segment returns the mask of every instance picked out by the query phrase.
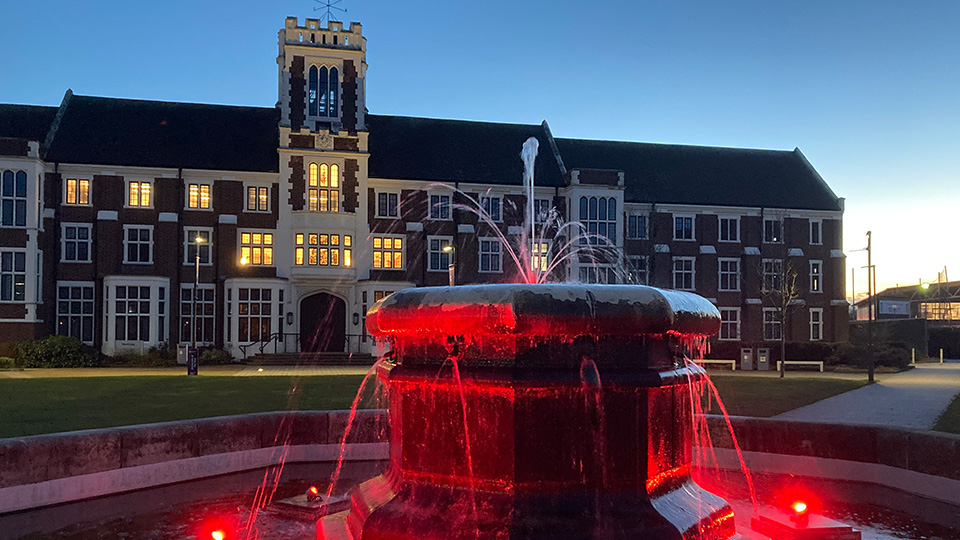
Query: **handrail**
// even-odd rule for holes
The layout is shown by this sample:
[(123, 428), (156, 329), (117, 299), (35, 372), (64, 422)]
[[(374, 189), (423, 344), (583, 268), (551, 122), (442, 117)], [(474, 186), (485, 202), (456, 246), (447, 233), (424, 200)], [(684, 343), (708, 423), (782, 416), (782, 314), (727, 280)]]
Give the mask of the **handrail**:
[[(288, 332), (275, 332), (270, 334), (263, 339), (242, 345), (238, 347), (246, 360), (249, 347), (256, 346), (259, 354), (264, 354), (264, 351), (271, 343), (274, 344), (274, 353), (277, 352), (277, 344), (285, 341), (287, 336), (292, 336), (295, 343), (294, 352), (300, 352), (301, 348), (300, 343), (300, 334)], [(361, 334), (345, 334), (344, 350), (341, 352), (350, 353), (360, 353), (364, 342), (364, 338), (370, 339), (369, 335)]]

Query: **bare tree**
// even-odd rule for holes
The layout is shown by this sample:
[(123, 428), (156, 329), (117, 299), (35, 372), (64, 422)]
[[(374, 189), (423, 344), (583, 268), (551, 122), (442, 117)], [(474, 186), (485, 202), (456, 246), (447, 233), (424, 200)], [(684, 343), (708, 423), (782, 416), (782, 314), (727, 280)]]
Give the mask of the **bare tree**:
[[(789, 321), (790, 309), (800, 297), (800, 291), (796, 284), (798, 274), (788, 257), (778, 259), (762, 258), (758, 272), (761, 277), (761, 295), (765, 298), (765, 303), (776, 309), (775, 313), (779, 326), (780, 356), (781, 361), (779, 371), (780, 378), (785, 377), (785, 350), (786, 328)], [(762, 324), (768, 324), (765, 319)]]

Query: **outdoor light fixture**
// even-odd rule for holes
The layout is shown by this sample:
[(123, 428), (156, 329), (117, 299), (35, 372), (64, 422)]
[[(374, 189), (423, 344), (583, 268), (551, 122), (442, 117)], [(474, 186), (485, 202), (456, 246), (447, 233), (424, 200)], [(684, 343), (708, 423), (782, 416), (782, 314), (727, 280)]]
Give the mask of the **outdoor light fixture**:
[(286, 324), (289, 326), (293, 324), (293, 313), (289, 311), (286, 315)]
[(212, 531), (211, 536), (213, 540), (224, 540), (226, 536), (223, 530), (219, 530)]
[(455, 271), (456, 265), (454, 257), (454, 248), (451, 244), (447, 244), (441, 248), (442, 252), (449, 254), (449, 262), (448, 267), (449, 283), (450, 287), (455, 285)]
[(353, 320), (353, 325), (355, 326), (359, 324), (360, 318), (359, 314), (358, 313), (354, 313), (352, 318)]
[(319, 491), (316, 486), (310, 486), (307, 492), (306, 496), (307, 502), (314, 502), (319, 501), (320, 497)]
[(806, 525), (809, 521), (808, 505), (804, 502), (799, 500), (792, 503), (790, 507), (793, 512), (790, 517), (791, 521), (800, 525)]
[(240, 259), (240, 264), (243, 265), (247, 265), (249, 261), (247, 257), (243, 256)]

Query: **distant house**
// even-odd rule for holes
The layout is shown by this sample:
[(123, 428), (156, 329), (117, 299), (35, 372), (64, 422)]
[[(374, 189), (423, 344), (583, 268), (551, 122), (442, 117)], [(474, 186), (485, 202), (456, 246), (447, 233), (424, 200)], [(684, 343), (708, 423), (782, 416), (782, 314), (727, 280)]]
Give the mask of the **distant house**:
[(926, 283), (888, 288), (876, 294), (873, 299), (865, 298), (855, 302), (856, 319), (860, 321), (869, 320), (869, 310), (872, 299), (876, 320), (913, 318), (925, 319), (939, 325), (960, 326), (960, 281)]
[[(263, 346), (268, 351), (370, 351), (373, 343), (363, 326), (366, 311), (381, 298), (403, 288), (446, 284), (453, 256), (458, 284), (515, 281), (520, 267), (547, 269), (571, 235), (539, 243), (528, 260), (514, 261), (498, 238), (516, 245), (528, 200), (521, 186), (520, 146), (531, 136), (539, 141), (533, 207), (538, 218), (553, 207), (562, 218), (581, 222), (593, 239), (571, 243), (576, 254), (555, 267), (548, 279), (603, 283), (637, 283), (697, 292), (715, 303), (723, 317), (719, 340), (752, 346), (774, 341), (845, 340), (849, 334), (841, 236), (844, 205), (799, 150), (761, 150), (556, 138), (547, 126), (372, 115), (366, 108), (366, 41), (360, 25), (288, 18), (279, 33), (279, 101), (276, 107), (239, 107), (66, 95), (59, 107), (0, 105), (0, 341), (60, 334), (74, 336), (108, 354), (196, 340), (226, 349), (238, 359)], [(786, 328), (760, 294), (765, 278), (789, 260), (801, 292)], [(609, 244), (613, 257), (598, 261), (584, 255), (591, 243)], [(490, 214), (490, 222), (481, 221), (465, 207), (480, 206)], [(199, 286), (193, 285), (199, 255)]]

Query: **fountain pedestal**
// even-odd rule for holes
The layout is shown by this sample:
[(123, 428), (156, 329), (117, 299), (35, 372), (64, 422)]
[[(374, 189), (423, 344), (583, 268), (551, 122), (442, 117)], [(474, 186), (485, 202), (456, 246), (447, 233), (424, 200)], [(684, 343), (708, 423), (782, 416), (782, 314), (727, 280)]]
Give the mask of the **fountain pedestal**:
[(390, 340), (391, 356), (378, 373), (387, 386), (391, 425), (391, 449), (389, 471), (354, 490), (351, 512), (320, 519), (317, 536), (323, 540), (346, 534), (355, 539), (471, 539), (480, 538), (583, 539), (619, 538), (720, 540), (735, 537), (732, 509), (721, 499), (701, 489), (690, 478), (693, 394), (689, 386), (703, 375), (699, 368), (685, 365), (681, 356), (701, 338), (719, 329), (719, 314), (709, 302), (695, 295), (630, 286), (506, 285), (410, 289), (393, 294), (373, 307), (367, 319), (371, 334)]

